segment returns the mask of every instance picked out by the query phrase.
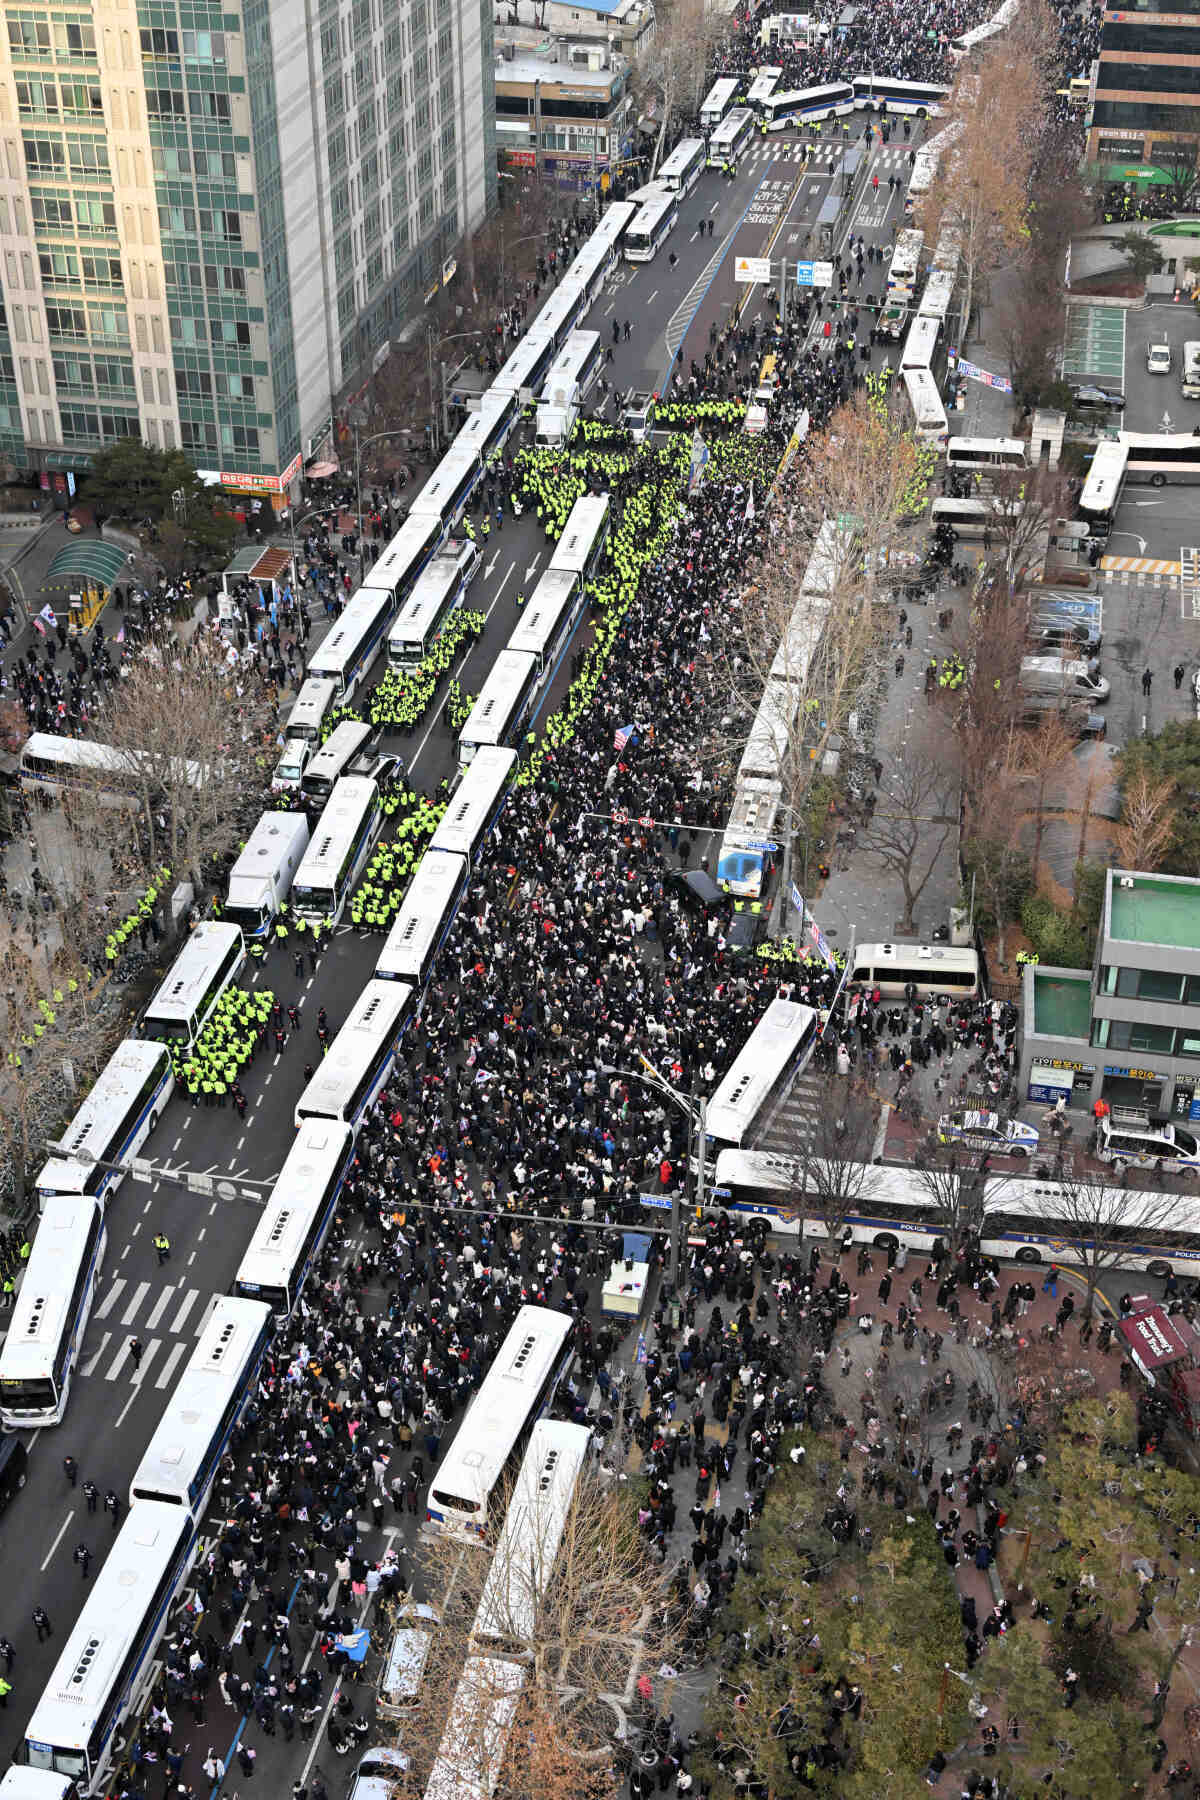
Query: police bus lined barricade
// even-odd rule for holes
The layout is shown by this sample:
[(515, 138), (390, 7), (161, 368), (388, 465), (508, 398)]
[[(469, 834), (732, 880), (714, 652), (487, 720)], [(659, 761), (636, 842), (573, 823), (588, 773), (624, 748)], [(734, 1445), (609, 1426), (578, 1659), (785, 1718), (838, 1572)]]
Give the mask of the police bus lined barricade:
[(295, 912), (306, 920), (317, 920), (336, 924), (384, 822), (376, 783), (366, 776), (343, 775), (336, 783), (314, 831), (305, 856), (292, 883), (292, 899)]
[(139, 1020), (139, 1033), (148, 1039), (159, 1039), (181, 1050), (194, 1045), (222, 995), (236, 979), (245, 962), (245, 943), (239, 925), (205, 920), (196, 926), (154, 996), (147, 1004)]
[(40, 1172), (35, 1183), (40, 1210), (53, 1195), (92, 1195), (106, 1205), (124, 1179), (124, 1171), (102, 1168), (101, 1163), (119, 1163), (136, 1154), (153, 1131), (175, 1087), (170, 1053), (164, 1044), (128, 1038), (118, 1046), (60, 1139), (65, 1151), (83, 1154), (51, 1156)]
[(278, 1317), (290, 1313), (332, 1221), (341, 1187), (354, 1155), (354, 1133), (348, 1125), (322, 1116), (302, 1119), (294, 1141), (235, 1276), (234, 1294), (269, 1305)]
[[(148, 1500), (185, 1508), (198, 1526), (201, 1522), (221, 1457), (250, 1397), (274, 1325), (270, 1306), (263, 1301), (218, 1295), (130, 1484), (130, 1503)], [(172, 1354), (181, 1354), (185, 1346), (179, 1343)]]
[(102, 1202), (88, 1195), (59, 1195), (46, 1201), (0, 1356), (0, 1422), (9, 1430), (58, 1424), (65, 1414), (75, 1365), (83, 1340), (108, 1242)]

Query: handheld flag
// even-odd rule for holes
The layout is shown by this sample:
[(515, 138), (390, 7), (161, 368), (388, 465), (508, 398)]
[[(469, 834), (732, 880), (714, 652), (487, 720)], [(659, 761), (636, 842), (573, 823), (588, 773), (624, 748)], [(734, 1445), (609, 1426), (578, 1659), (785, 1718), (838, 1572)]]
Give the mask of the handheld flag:
[(630, 741), (636, 742), (636, 732), (635, 727), (632, 723), (618, 729), (614, 735), (614, 750), (620, 753)]
[(755, 514), (753, 490), (753, 483), (751, 483), (749, 490), (745, 515), (746, 521), (753, 521)]

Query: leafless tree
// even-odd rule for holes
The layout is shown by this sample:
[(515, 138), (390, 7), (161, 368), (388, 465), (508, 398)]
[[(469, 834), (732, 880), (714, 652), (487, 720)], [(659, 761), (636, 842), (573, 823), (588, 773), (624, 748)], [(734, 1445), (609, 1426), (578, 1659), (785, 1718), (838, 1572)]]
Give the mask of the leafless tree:
[(27, 1208), (32, 1183), (45, 1160), (47, 1143), (54, 1140), (77, 1104), (77, 1097), (111, 1053), (119, 1033), (114, 1011), (106, 1005), (105, 980), (94, 978), (69, 939), (48, 960), (32, 952), (9, 924), (0, 935), (0, 1029), (7, 1047), (0, 1082), (0, 1183), (18, 1214)]
[(983, 1215), (983, 1193), (985, 1176), (981, 1155), (957, 1142), (938, 1146), (927, 1153), (917, 1173), (931, 1203), (932, 1215), (940, 1235), (945, 1242), (952, 1263), (968, 1235), (979, 1228)]
[(1174, 778), (1157, 779), (1145, 767), (1137, 768), (1123, 790), (1121, 819), (1114, 835), (1116, 849), (1121, 864), (1124, 868), (1152, 871), (1159, 867), (1163, 856), (1173, 841), (1176, 829), (1178, 788)]
[(1058, 1183), (1056, 1203), (1063, 1220), (1061, 1236), (1073, 1246), (1061, 1259), (1081, 1268), (1086, 1280), (1085, 1312), (1089, 1311), (1098, 1285), (1105, 1272), (1130, 1266), (1139, 1243), (1153, 1242), (1157, 1234), (1173, 1227), (1184, 1205), (1180, 1196), (1160, 1191), (1136, 1191), (1079, 1174), (1065, 1174)]
[(940, 755), (930, 742), (917, 746), (912, 745), (888, 763), (880, 787), (877, 807), (861, 845), (880, 867), (898, 878), (904, 895), (904, 913), (898, 929), (908, 936), (916, 931), (915, 910), (945, 848), (954, 831), (958, 815), (959, 783), (954, 757), (948, 765), (944, 749)]
[[(403, 1747), (426, 1770), (439, 1754), (450, 1755), (463, 1790), (481, 1785), (496, 1743), (485, 1719), (506, 1693), (513, 1714), (502, 1771), (506, 1791), (518, 1800), (603, 1793), (614, 1747), (629, 1711), (637, 1707), (636, 1682), (643, 1671), (657, 1681), (661, 1669), (678, 1661), (676, 1611), (669, 1570), (650, 1555), (630, 1488), (615, 1479), (607, 1488), (590, 1464), (581, 1477), (555, 1558), (498, 1567), (485, 1550), (473, 1551), (448, 1538), (433, 1538), (420, 1548), (424, 1578), (441, 1620), (417, 1705), (405, 1718)], [(484, 1586), (494, 1569), (488, 1637), (476, 1635)], [(545, 1500), (522, 1488), (523, 1504), (534, 1518)], [(532, 1543), (544, 1543), (549, 1531), (533, 1529)], [(472, 1666), (464, 1691), (461, 1684), (468, 1659)]]
[(203, 634), (184, 647), (171, 640), (150, 644), (124, 667), (119, 691), (111, 698), (102, 725), (105, 740), (126, 758), (137, 773), (141, 845), (145, 871), (164, 865), (198, 874), (204, 860), (221, 855), (236, 839), (238, 802), (260, 785), (270, 752), (270, 712), (267, 697), (257, 680), (229, 665), (226, 644), (213, 634)]
[(797, 1160), (798, 1204), (801, 1210), (816, 1214), (830, 1243), (839, 1241), (848, 1217), (871, 1196), (880, 1179), (871, 1159), (877, 1127), (877, 1109), (863, 1097), (850, 1093), (843, 1094), (830, 1088), (827, 1106), (813, 1119), (813, 1135)]
[(639, 62), (634, 73), (635, 92), (646, 106), (657, 113), (659, 128), (648, 176), (652, 178), (659, 165), (670, 129), (680, 118), (698, 113), (707, 79), (710, 47), (724, 32), (724, 17), (708, 9), (704, 0), (669, 0), (669, 4), (657, 9), (654, 41)]

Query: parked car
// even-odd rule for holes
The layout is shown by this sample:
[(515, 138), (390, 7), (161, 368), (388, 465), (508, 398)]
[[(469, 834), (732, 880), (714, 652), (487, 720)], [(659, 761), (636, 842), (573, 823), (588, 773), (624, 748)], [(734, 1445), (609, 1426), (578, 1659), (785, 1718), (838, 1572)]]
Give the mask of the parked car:
[(401, 1718), (417, 1703), (439, 1621), (436, 1611), (428, 1603), (408, 1602), (399, 1610), (397, 1625), (377, 1686), (377, 1712), (389, 1719)]
[(368, 1750), (358, 1764), (349, 1794), (349, 1800), (389, 1800), (409, 1767), (409, 1758), (399, 1751), (389, 1747), (377, 1747)]
[(17, 1435), (9, 1435), (0, 1439), (0, 1512), (5, 1511), (16, 1493), (25, 1486), (27, 1477), (28, 1452), (25, 1442)]
[(1080, 635), (1072, 622), (1055, 621), (1047, 623), (1037, 622), (1031, 623), (1029, 634), (1031, 653), (1037, 655), (1064, 655), (1086, 661), (1089, 674), (1094, 677), (1100, 674), (1100, 659)]
[(1064, 726), (1080, 739), (1103, 740), (1107, 734), (1107, 720), (1104, 714), (1081, 705), (1058, 705), (1051, 696), (1027, 696), (1019, 721), (1026, 727), (1036, 727), (1048, 713), (1059, 712)]
[(1024, 1158), (1037, 1151), (1040, 1135), (1036, 1128), (1016, 1119), (1006, 1120), (995, 1113), (960, 1109), (940, 1116), (937, 1125), (938, 1140), (943, 1143), (958, 1142), (970, 1147), (1018, 1158)]
[(1086, 383), (1072, 390), (1074, 404), (1079, 410), (1104, 412), (1123, 409), (1125, 405), (1125, 398), (1122, 394)]

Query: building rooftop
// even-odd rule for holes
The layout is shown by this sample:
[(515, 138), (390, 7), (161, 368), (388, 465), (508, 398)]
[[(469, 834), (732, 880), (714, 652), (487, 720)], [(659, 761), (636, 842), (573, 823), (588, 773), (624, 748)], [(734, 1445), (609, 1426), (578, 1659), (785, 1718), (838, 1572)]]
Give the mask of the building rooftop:
[(620, 79), (619, 73), (611, 68), (595, 69), (551, 61), (544, 57), (531, 54), (517, 54), (511, 58), (498, 56), (495, 65), (496, 83), (544, 84), (577, 89), (593, 89), (606, 95)]
[(1090, 1035), (1091, 1003), (1090, 975), (1082, 970), (1076, 978), (1058, 971), (1053, 973), (1035, 968), (1033, 972), (1033, 1028), (1035, 1033), (1060, 1038), (1075, 1038), (1088, 1042)]
[(1117, 940), (1190, 949), (1200, 948), (1200, 881), (1111, 870), (1109, 874), (1109, 936)]

